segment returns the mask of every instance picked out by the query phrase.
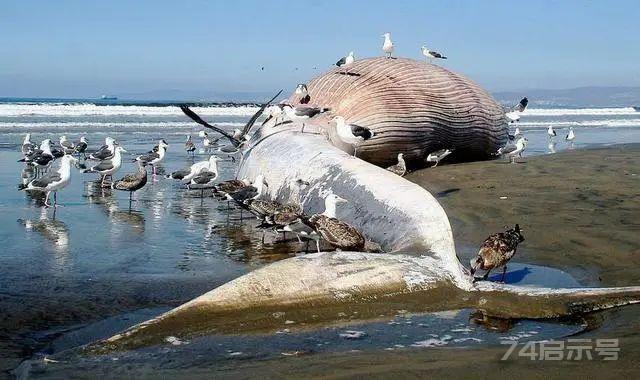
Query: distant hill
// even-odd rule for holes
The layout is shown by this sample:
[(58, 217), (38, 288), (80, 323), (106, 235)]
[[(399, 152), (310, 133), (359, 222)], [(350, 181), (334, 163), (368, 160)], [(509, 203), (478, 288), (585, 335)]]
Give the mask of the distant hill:
[(511, 105), (517, 103), (522, 97), (527, 96), (531, 105), (539, 107), (617, 107), (640, 106), (640, 87), (579, 87), (579, 88), (556, 90), (541, 89), (531, 90), (499, 92), (492, 93), (496, 100), (505, 105)]

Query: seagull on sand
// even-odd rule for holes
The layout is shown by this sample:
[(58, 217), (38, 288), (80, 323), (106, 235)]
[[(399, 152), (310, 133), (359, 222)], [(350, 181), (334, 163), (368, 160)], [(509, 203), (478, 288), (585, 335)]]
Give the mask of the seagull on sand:
[(71, 163), (77, 163), (77, 159), (70, 155), (66, 155), (61, 158), (60, 166), (58, 170), (47, 174), (39, 178), (33, 180), (27, 184), (19, 186), (19, 190), (36, 191), (46, 192), (45, 202), (44, 203), (45, 207), (50, 207), (52, 206), (49, 202), (49, 196), (52, 191), (54, 194), (54, 202), (53, 207), (57, 205), (57, 191), (67, 186), (70, 181), (71, 169)]
[(571, 128), (570, 126), (569, 131), (565, 138), (566, 141), (572, 144), (576, 137), (572, 126)]
[(302, 122), (302, 128), (301, 132), (304, 132), (305, 121), (322, 113), (326, 112), (330, 110), (329, 108), (325, 108), (304, 106), (293, 107), (290, 105), (284, 105), (283, 110), (288, 119), (292, 121), (298, 121)]
[(407, 170), (406, 164), (405, 162), (403, 153), (399, 153), (397, 159), (398, 159), (398, 163), (394, 165), (388, 167), (385, 169), (402, 177), (406, 174)]
[(547, 132), (549, 139), (552, 139), (556, 137), (557, 135), (556, 131), (554, 130), (553, 126), (549, 125)]
[(422, 54), (426, 57), (429, 62), (432, 62), (433, 59), (447, 59), (447, 57), (435, 51), (430, 51), (426, 46), (422, 46), (421, 48)]
[(101, 162), (87, 169), (83, 170), (83, 173), (97, 173), (101, 175), (101, 187), (105, 187), (105, 180), (107, 176), (111, 176), (121, 168), (122, 162), (122, 153), (126, 152), (126, 150), (120, 146), (117, 146), (113, 155), (111, 159), (101, 161)]
[(156, 165), (161, 162), (165, 158), (166, 150), (169, 146), (164, 139), (159, 141), (157, 147), (157, 151), (151, 151), (145, 154), (139, 156), (134, 159), (134, 161), (144, 162), (151, 165), (153, 169), (153, 175), (156, 176)]
[(486, 272), (483, 277), (485, 281), (492, 269), (496, 268), (503, 267), (502, 277), (501, 281), (504, 282), (507, 268), (507, 264), (511, 258), (515, 255), (518, 244), (525, 240), (517, 223), (514, 228), (498, 233), (490, 235), (483, 243), (475, 259), (471, 261), (471, 275), (473, 276), (478, 269), (485, 270)]
[(142, 188), (146, 185), (148, 177), (145, 162), (139, 161), (138, 164), (138, 170), (136, 173), (128, 174), (122, 178), (113, 182), (111, 186), (112, 189), (129, 192), (129, 199), (130, 203), (134, 192)]
[(498, 150), (496, 154), (500, 156), (507, 156), (512, 164), (517, 162), (515, 160), (517, 156), (521, 156), (527, 145), (528, 141), (523, 135), (514, 143), (509, 143)]
[(508, 112), (504, 114), (510, 122), (513, 123), (519, 121), (519, 120), (521, 116), (520, 114), (526, 110), (528, 103), (529, 102), (527, 97), (524, 97), (519, 103)]
[(394, 45), (391, 39), (391, 37), (390, 33), (386, 33), (381, 36), (384, 37), (384, 42), (382, 48), (383, 52), (387, 55), (387, 58), (392, 58), (392, 54), (394, 50)]
[(436, 151), (429, 154), (428, 155), (426, 159), (427, 162), (435, 162), (435, 166), (434, 164), (433, 167), (436, 167), (439, 163), (442, 160), (452, 153), (454, 151), (451, 149), (443, 149)]
[(374, 133), (369, 128), (353, 124), (346, 124), (344, 117), (340, 116), (337, 116), (333, 119), (336, 123), (336, 129), (337, 135), (342, 141), (346, 143), (354, 146), (354, 152), (353, 156), (356, 157), (357, 148), (359, 144), (373, 137)]

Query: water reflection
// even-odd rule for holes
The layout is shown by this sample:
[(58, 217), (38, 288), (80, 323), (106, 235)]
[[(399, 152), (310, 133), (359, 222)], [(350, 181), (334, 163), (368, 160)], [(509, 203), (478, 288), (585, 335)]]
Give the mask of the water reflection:
[(111, 222), (112, 227), (112, 238), (116, 239), (125, 232), (137, 235), (143, 235), (145, 231), (145, 218), (143, 212), (132, 208), (132, 203), (127, 202), (128, 206), (126, 209), (122, 210), (119, 205), (118, 200), (110, 188), (105, 188), (101, 187), (99, 181), (85, 182), (85, 196), (88, 198), (90, 203), (96, 204), (102, 206), (105, 213)]
[(554, 141), (549, 141), (548, 146), (548, 152), (549, 154), (553, 154), (556, 153), (556, 142)]
[(477, 310), (469, 316), (469, 321), (484, 328), (489, 331), (506, 332), (510, 330), (515, 326), (518, 321), (517, 319), (504, 318), (494, 317), (487, 314), (481, 310)]
[(69, 230), (67, 226), (64, 222), (55, 219), (56, 213), (54, 208), (51, 219), (48, 216), (47, 209), (43, 208), (41, 211), (40, 218), (36, 220), (30, 219), (18, 219), (18, 221), (26, 230), (38, 233), (48, 241), (55, 254), (54, 256), (57, 268), (67, 268), (69, 252)]

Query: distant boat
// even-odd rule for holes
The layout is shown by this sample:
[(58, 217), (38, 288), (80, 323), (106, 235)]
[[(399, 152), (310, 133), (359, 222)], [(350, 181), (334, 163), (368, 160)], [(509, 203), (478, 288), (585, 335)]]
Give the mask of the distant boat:
[(634, 108), (634, 110), (640, 112), (640, 106), (634, 106), (631, 108)]
[(117, 100), (118, 98), (116, 96), (106, 95), (102, 95), (101, 98), (103, 100)]

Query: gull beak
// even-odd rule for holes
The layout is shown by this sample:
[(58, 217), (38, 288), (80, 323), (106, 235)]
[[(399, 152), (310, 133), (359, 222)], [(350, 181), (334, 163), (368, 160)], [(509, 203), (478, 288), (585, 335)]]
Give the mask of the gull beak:
[(339, 203), (347, 203), (349, 202), (345, 199), (341, 197), (337, 196), (336, 197), (336, 201)]
[(126, 153), (127, 151), (123, 148), (121, 151), (122, 153)]

